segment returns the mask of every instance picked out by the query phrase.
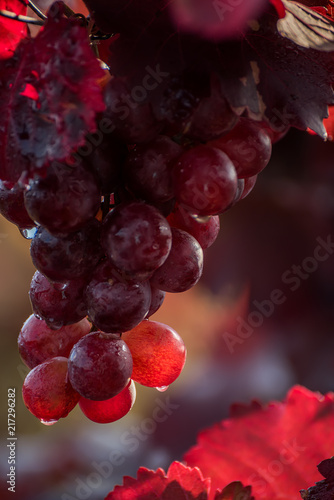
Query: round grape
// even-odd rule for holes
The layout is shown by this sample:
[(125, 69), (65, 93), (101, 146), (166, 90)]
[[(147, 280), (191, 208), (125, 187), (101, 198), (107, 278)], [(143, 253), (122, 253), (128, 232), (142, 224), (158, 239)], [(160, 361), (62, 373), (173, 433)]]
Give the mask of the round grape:
[(133, 366), (132, 379), (141, 384), (150, 387), (162, 387), (167, 386), (174, 382), (180, 374), (184, 366), (186, 357), (186, 349), (183, 340), (171, 327), (155, 321), (145, 320), (134, 329), (123, 334), (123, 337), (131, 352), (133, 360)]
[(74, 390), (69, 381), (67, 368), (68, 362), (67, 358), (63, 357), (55, 357), (35, 367), (27, 376), (24, 382), (22, 391), (24, 402), (30, 412), (45, 423), (49, 422), (56, 421), (67, 416), (70, 411), (74, 408), (80, 399), (80, 395)]
[(88, 399), (100, 401), (109, 399), (121, 392), (128, 385), (132, 372), (133, 365), (131, 353), (129, 349), (123, 340), (116, 336), (100, 332), (93, 332), (82, 338), (72, 349), (69, 359), (69, 379), (72, 385), (79, 394)]
[(79, 406), (85, 416), (94, 422), (102, 424), (114, 422), (122, 418), (131, 410), (136, 398), (136, 391), (134, 382), (131, 380), (129, 384), (117, 395), (105, 401), (93, 401), (82, 397), (79, 401)]

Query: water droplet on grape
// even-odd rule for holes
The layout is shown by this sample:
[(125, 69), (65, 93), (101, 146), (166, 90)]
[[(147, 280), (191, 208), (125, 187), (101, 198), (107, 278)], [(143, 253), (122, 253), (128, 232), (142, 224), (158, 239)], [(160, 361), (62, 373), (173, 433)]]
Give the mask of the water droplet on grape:
[(167, 390), (169, 387), (169, 385), (166, 386), (156, 387), (156, 390), (160, 391), (158, 392), (163, 392), (167, 391)]
[(37, 227), (32, 227), (34, 228), (24, 229), (19, 229), (21, 234), (25, 239), (29, 240), (33, 239), (36, 233), (37, 229)]
[(41, 423), (47, 426), (49, 426), (53, 425), (59, 421), (57, 420), (46, 420), (40, 419)]

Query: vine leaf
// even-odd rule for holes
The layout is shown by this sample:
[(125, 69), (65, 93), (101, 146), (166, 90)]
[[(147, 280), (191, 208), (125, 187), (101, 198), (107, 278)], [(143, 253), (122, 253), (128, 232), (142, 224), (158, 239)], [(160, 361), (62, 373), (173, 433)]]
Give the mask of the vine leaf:
[(296, 386), (289, 393), (285, 402), (273, 402), (264, 407), (255, 401), (248, 407), (236, 405), (231, 409), (231, 418), (224, 421), (201, 433), (198, 438), (198, 444), (187, 452), (183, 458), (189, 467), (198, 467), (204, 476), (211, 478), (212, 490), (209, 499), (214, 500), (213, 491), (223, 485), (237, 480), (252, 486), (253, 496), (257, 500), (300, 500), (300, 490), (322, 478), (313, 465), (331, 455), (334, 447), (334, 436), (331, 430), (334, 424), (334, 394), (330, 393), (324, 396), (310, 391), (302, 387)]
[(55, 160), (62, 161), (76, 148), (83, 144), (87, 133), (96, 131), (96, 113), (104, 110), (102, 91), (98, 82), (104, 73), (90, 47), (86, 29), (80, 25), (80, 21), (73, 18), (66, 18), (63, 14), (63, 4), (57, 1), (50, 9), (46, 23), (35, 38), (22, 40), (12, 58), (0, 62), (0, 179), (13, 182), (25, 182), (36, 173), (42, 174), (49, 163)]
[(287, 38), (299, 45), (306, 48), (311, 48), (323, 51), (334, 51), (334, 22), (312, 9), (294, 1), (282, 0), (286, 10), (286, 16), (278, 20), (277, 27), (279, 32), (282, 36)]
[[(23, 23), (8, 19), (4, 17), (0, 17), (0, 60), (6, 59), (12, 56), (14, 51), (21, 39), (25, 38), (27, 35), (27, 26)], [(14, 13), (18, 15), (26, 15), (27, 7), (19, 0), (0, 0), (0, 10), (6, 10)]]
[(196, 468), (189, 468), (178, 462), (173, 462), (169, 468), (167, 475), (161, 468), (156, 471), (149, 470), (143, 467), (139, 468), (136, 479), (126, 476), (123, 479), (123, 485), (115, 487), (113, 491), (108, 494), (105, 500), (135, 500), (207, 500), (210, 483), (209, 479), (204, 479), (200, 471)]
[(318, 465), (318, 469), (321, 474), (325, 479), (316, 483), (316, 485), (311, 487), (306, 490), (301, 490), (301, 497), (305, 500), (332, 500), (334, 497), (334, 457), (330, 458), (323, 461)]

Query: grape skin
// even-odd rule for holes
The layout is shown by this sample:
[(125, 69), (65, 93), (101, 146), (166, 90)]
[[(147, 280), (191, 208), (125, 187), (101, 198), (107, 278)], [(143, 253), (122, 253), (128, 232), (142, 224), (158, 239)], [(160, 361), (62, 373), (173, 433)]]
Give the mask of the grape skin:
[(60, 356), (63, 357), (68, 357), (73, 346), (81, 338), (89, 333), (91, 328), (89, 321), (85, 318), (79, 322), (71, 325), (62, 327), (56, 331), (47, 326), (45, 321), (39, 319), (34, 315), (30, 315), (23, 325), (18, 338), (18, 346), (21, 357), (30, 369), (38, 365), (51, 358)]
[(128, 384), (132, 373), (133, 363), (130, 351), (124, 341), (117, 336), (115, 336), (101, 332), (92, 332), (77, 342), (70, 353), (68, 366), (69, 378), (72, 385), (79, 394), (88, 399), (100, 401), (109, 399), (121, 392)]
[(155, 321), (145, 320), (132, 330), (123, 334), (123, 338), (129, 347), (133, 358), (133, 366), (132, 379), (141, 384), (150, 387), (160, 387), (167, 386), (174, 382), (181, 372), (185, 363), (186, 355), (186, 349), (184, 343), (179, 335), (171, 327)]
[(36, 366), (27, 376), (24, 382), (22, 391), (24, 403), (32, 414), (41, 420), (46, 421), (56, 421), (67, 416), (70, 411), (75, 407), (81, 397), (73, 388), (68, 380), (68, 370), (67, 372), (68, 360), (64, 357), (56, 357)]

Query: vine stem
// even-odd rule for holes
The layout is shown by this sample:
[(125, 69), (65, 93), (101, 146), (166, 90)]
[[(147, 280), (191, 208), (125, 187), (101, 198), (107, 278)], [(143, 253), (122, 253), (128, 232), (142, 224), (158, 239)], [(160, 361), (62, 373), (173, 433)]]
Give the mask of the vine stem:
[(32, 24), (42, 26), (44, 25), (44, 21), (26, 16), (20, 15), (18, 15), (12, 12), (5, 10), (0, 10), (0, 16), (13, 20), (26, 23), (28, 24)]
[(46, 20), (47, 18), (47, 17), (31, 0), (28, 0), (28, 5), (41, 19)]

